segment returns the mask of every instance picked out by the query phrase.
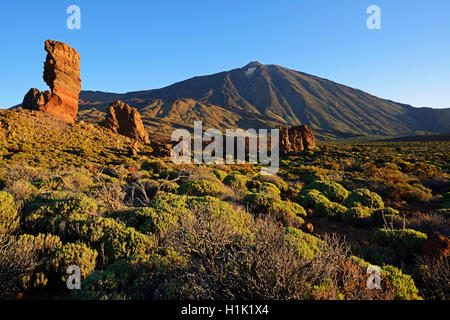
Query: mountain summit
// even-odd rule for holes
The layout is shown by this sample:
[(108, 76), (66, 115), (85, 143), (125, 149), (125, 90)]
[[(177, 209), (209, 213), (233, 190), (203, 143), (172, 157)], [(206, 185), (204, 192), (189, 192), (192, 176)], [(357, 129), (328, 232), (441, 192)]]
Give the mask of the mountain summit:
[[(87, 91), (80, 93), (80, 110), (91, 109), (90, 113), (98, 111), (104, 112), (111, 101), (119, 99), (138, 109), (149, 122), (158, 122), (175, 125), (174, 118), (182, 119), (181, 124), (190, 125), (185, 120), (199, 119), (212, 124), (234, 125), (242, 127), (292, 125), (306, 124), (323, 137), (345, 137), (370, 135), (387, 136), (396, 136), (416, 134), (422, 132), (450, 133), (450, 109), (415, 108), (411, 106), (379, 98), (362, 91), (318, 77), (276, 65), (265, 65), (255, 61), (243, 67), (210, 75), (194, 77), (160, 89), (119, 94)], [(88, 115), (86, 111), (80, 115)], [(180, 110), (180, 102), (183, 106)]]

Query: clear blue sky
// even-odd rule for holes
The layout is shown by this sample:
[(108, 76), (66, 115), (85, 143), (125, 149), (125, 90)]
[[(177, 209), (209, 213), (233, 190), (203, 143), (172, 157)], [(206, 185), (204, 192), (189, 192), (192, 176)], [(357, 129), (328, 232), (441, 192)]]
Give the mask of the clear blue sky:
[[(156, 1), (152, 0), (104, 1), (60, 0), (56, 1), (17, 0), (2, 2), (0, 6), (0, 107), (8, 107), (21, 102), (25, 93), (32, 87), (48, 90), (42, 79), (44, 56), (43, 42), (47, 39), (61, 40), (77, 49), (81, 56), (82, 89), (115, 92), (124, 92), (157, 88), (198, 75), (203, 75), (241, 67), (254, 60), (267, 64), (276, 64), (322, 77), (366, 91), (380, 97), (418, 106), (450, 107), (450, 1), (446, 0), (339, 0), (227, 0)], [(76, 3), (81, 9), (81, 30), (66, 29), (66, 7)], [(375, 4), (381, 8), (381, 30), (368, 30), (366, 26), (367, 6)]]

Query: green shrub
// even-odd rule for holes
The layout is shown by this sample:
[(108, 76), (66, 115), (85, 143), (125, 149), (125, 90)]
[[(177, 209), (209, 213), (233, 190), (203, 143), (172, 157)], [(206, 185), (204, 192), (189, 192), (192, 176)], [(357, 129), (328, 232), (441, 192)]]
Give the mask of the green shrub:
[(349, 208), (345, 210), (345, 211), (341, 216), (341, 220), (349, 224), (360, 225), (360, 226), (369, 225), (373, 222), (372, 215), (372, 211), (370, 208), (366, 207), (352, 207), (354, 208)]
[(281, 192), (277, 187), (277, 186), (271, 183), (265, 182), (257, 184), (259, 185), (256, 186), (258, 187), (252, 188), (253, 193), (254, 192), (263, 194), (276, 198), (280, 197)]
[(398, 216), (400, 215), (398, 210), (394, 209), (390, 207), (386, 207), (386, 208), (374, 210), (373, 214), (378, 217), (382, 217), (382, 215), (388, 216), (395, 215), (393, 216)]
[(177, 183), (173, 181), (162, 179), (161, 178), (158, 182), (160, 186), (160, 190), (166, 192), (172, 193), (176, 193), (178, 188), (179, 187)]
[(235, 189), (244, 189), (246, 188), (246, 184), (248, 180), (247, 177), (239, 173), (233, 172), (225, 177), (223, 181), (224, 184), (231, 187)]
[(68, 266), (72, 265), (76, 265), (80, 268), (82, 280), (88, 276), (94, 271), (96, 264), (96, 259), (98, 255), (98, 252), (88, 247), (82, 243), (67, 243), (62, 247), (55, 250), (52, 256), (50, 263), (54, 271), (58, 273), (62, 276), (62, 280), (66, 281), (68, 276), (66, 272)]
[(297, 197), (297, 201), (304, 207), (310, 208), (313, 209), (319, 203), (326, 203), (330, 201), (322, 194), (317, 190), (309, 190), (304, 194), (300, 193)]
[(395, 294), (395, 299), (406, 300), (423, 300), (418, 294), (419, 292), (415, 285), (414, 280), (408, 275), (403, 274), (401, 270), (393, 266), (389, 265), (383, 265), (382, 269), (382, 273), (389, 281), (391, 288)]
[(212, 171), (215, 176), (221, 181), (222, 181), (227, 177), (228, 173), (219, 169), (213, 169)]
[(196, 196), (216, 196), (220, 194), (222, 190), (221, 186), (218, 183), (207, 180), (189, 180), (180, 185), (178, 189), (178, 193), (187, 195)]
[(127, 195), (124, 201), (128, 201), (132, 200), (135, 206), (141, 206), (146, 205), (148, 201), (154, 197), (159, 190), (160, 186), (158, 182), (154, 180), (146, 178), (147, 179), (139, 179), (133, 183), (128, 186), (127, 191)]
[(30, 274), (22, 279), (22, 285), (24, 290), (28, 290), (32, 288), (36, 288), (45, 287), (48, 283), (50, 275), (54, 272), (49, 257), (51, 257), (53, 252), (63, 246), (61, 240), (58, 236), (50, 234), (38, 234), (37, 236), (26, 234), (24, 234), (18, 237), (18, 245), (24, 248), (33, 248), (36, 254), (36, 257), (40, 263), (36, 269)]
[(423, 233), (410, 229), (393, 230), (387, 229), (379, 229), (373, 234), (373, 239), (378, 245), (390, 247), (401, 258), (406, 259), (411, 258), (414, 252), (419, 252), (420, 248), (427, 239), (427, 235)]
[(288, 184), (280, 177), (276, 175), (259, 175), (252, 179), (258, 181), (262, 183), (270, 183), (276, 186), (280, 191), (284, 193), (285, 192), (288, 190)]
[[(422, 300), (422, 298), (418, 295), (418, 291), (412, 278), (408, 275), (403, 274), (401, 270), (391, 265), (383, 265), (380, 269), (382, 276), (388, 280), (390, 289), (393, 293), (395, 299), (404, 300)], [(352, 256), (351, 255), (350, 260), (357, 265), (366, 270), (371, 264), (358, 257)]]
[(184, 195), (166, 194), (160, 194), (153, 199), (147, 208), (139, 208), (124, 212), (119, 213), (118, 217), (126, 223), (127, 225), (135, 228), (141, 232), (147, 234), (153, 233), (159, 235), (163, 235), (173, 227), (178, 224), (180, 217), (185, 216), (193, 216), (188, 203), (189, 197)]
[(62, 185), (63, 189), (73, 192), (87, 192), (95, 186), (95, 185), (90, 173), (86, 170), (80, 169), (80, 172), (73, 172), (63, 175), (62, 180)]
[(188, 257), (182, 255), (172, 250), (161, 250), (160, 252), (147, 256), (135, 256), (122, 259), (108, 266), (105, 270), (95, 272), (81, 283), (82, 290), (73, 290), (70, 298), (78, 300), (135, 300), (153, 298), (156, 291), (163, 295), (168, 288), (166, 280), (170, 278), (172, 273), (181, 268), (185, 268), (188, 262)]
[(64, 228), (66, 224), (73, 220), (86, 220), (96, 215), (98, 207), (97, 203), (92, 199), (80, 194), (74, 194), (66, 192), (52, 192), (38, 195), (34, 200), (25, 207), (25, 224), (28, 229), (34, 232), (48, 232), (63, 235), (65, 232)]
[(319, 239), (300, 230), (292, 227), (286, 227), (285, 230), (285, 237), (288, 244), (294, 246), (299, 256), (307, 260), (310, 260), (317, 256), (320, 252), (321, 242)]
[(164, 170), (168, 168), (167, 164), (163, 161), (159, 159), (154, 159), (150, 160), (146, 160), (142, 163), (141, 168), (141, 170), (150, 171), (151, 171), (154, 173), (160, 173)]
[(272, 215), (279, 221), (287, 226), (291, 226), (299, 228), (305, 223), (302, 217), (306, 217), (306, 212), (303, 207), (295, 203), (280, 200), (266, 195), (255, 193), (248, 193), (243, 200), (244, 205), (248, 208), (249, 211), (255, 214)]
[(272, 205), (275, 200), (269, 196), (256, 193), (249, 193), (244, 197), (243, 202), (244, 206), (246, 206), (249, 211), (253, 213), (268, 213)]
[(262, 186), (262, 182), (252, 179), (254, 180), (251, 180), (247, 181), (246, 186), (247, 189), (252, 190), (257, 190)]
[(367, 189), (357, 189), (351, 193), (345, 201), (344, 205), (350, 208), (353, 207), (366, 207), (378, 209), (379, 208), (384, 208), (384, 203), (379, 195)]
[(62, 247), (62, 242), (59, 236), (54, 235), (50, 234), (39, 234), (35, 236), (27, 234), (22, 234), (24, 235), (19, 236), (18, 241), (23, 247), (30, 246), (34, 248), (38, 253), (41, 258), (47, 256), (54, 250)]
[(0, 232), (7, 233), (12, 233), (16, 231), (19, 227), (20, 221), (17, 210), (15, 206), (14, 199), (12, 195), (6, 192), (0, 191)]
[(368, 261), (372, 264), (379, 266), (385, 264), (396, 264), (397, 262), (395, 253), (392, 249), (384, 247), (375, 247), (370, 246), (366, 247), (354, 247), (353, 250), (354, 253), (364, 258), (364, 260)]
[(62, 185), (62, 178), (60, 177), (43, 177), (45, 178), (41, 178), (31, 181), (32, 185), (41, 190), (46, 191), (57, 191), (61, 189)]
[(326, 180), (327, 170), (316, 166), (303, 166), (303, 165), (299, 167), (289, 168), (287, 176), (290, 178), (294, 178), (302, 181), (306, 183), (310, 183), (315, 181), (318, 180)]
[(229, 204), (216, 198), (208, 196), (204, 197), (194, 197), (179, 195), (168, 194), (159, 195), (150, 203), (150, 207), (145, 208), (141, 208), (120, 212), (115, 216), (125, 222), (127, 226), (134, 227), (139, 231), (148, 235), (155, 234), (159, 236), (163, 236), (171, 229), (179, 226), (180, 218), (192, 219), (196, 219), (195, 210), (205, 210), (208, 215), (219, 218), (230, 224), (238, 233), (249, 233), (250, 217), (247, 213), (237, 211)]
[(103, 252), (108, 263), (112, 262), (125, 257), (133, 255), (143, 255), (154, 247), (156, 242), (154, 237), (140, 233), (131, 227), (127, 227), (123, 222), (114, 220), (113, 218), (106, 218), (100, 217), (85, 222), (78, 228), (79, 232), (79, 238), (88, 242), (100, 252)]
[(345, 212), (347, 208), (337, 203), (329, 201), (318, 201), (314, 207), (314, 214), (316, 214), (319, 216), (325, 216), (334, 219), (339, 220), (341, 217)]
[(379, 225), (384, 225), (386, 221), (387, 222), (392, 222), (399, 226), (402, 226), (404, 221), (406, 222), (406, 218), (402, 218), (400, 215), (399, 211), (390, 207), (386, 207), (386, 208), (374, 210), (372, 214), (372, 217), (374, 221), (375, 222)]
[[(210, 216), (214, 219), (218, 219), (224, 223), (229, 224), (235, 233), (239, 234), (249, 234), (250, 232), (251, 218), (249, 214), (244, 212), (237, 211), (228, 203), (212, 197), (206, 196), (208, 197), (190, 197), (186, 200), (191, 210), (203, 210)], [(295, 214), (301, 214), (299, 208), (295, 208), (297, 209), (292, 209)]]
[(298, 198), (297, 197), (301, 191), (303, 187), (303, 184), (299, 183), (295, 183), (293, 184), (288, 186), (288, 188), (285, 193), (287, 197), (288, 197), (292, 199)]
[(298, 195), (297, 200), (305, 207), (311, 208), (316, 215), (325, 217), (329, 217), (333, 219), (340, 219), (341, 215), (345, 212), (346, 208), (338, 203), (332, 202), (327, 198), (318, 190), (313, 189), (302, 193), (302, 192)]
[(343, 203), (346, 198), (348, 197), (349, 193), (343, 186), (338, 183), (334, 182), (318, 181), (309, 184), (303, 187), (301, 191), (302, 194), (306, 194), (310, 190), (318, 190), (326, 197), (331, 201), (339, 203)]

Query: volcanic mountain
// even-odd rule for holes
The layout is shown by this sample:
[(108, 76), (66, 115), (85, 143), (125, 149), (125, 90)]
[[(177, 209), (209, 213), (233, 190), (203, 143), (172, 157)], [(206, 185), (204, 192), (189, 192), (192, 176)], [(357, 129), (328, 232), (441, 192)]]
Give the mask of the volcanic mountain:
[(362, 91), (321, 78), (275, 65), (264, 65), (258, 62), (252, 62), (244, 67), (210, 75), (196, 77), (159, 89), (121, 94), (93, 91), (81, 91), (79, 118), (94, 121), (101, 119), (110, 102), (117, 100), (121, 100), (138, 109), (150, 133), (158, 134), (169, 131), (174, 127), (192, 127), (194, 119), (206, 122), (206, 127), (229, 128), (237, 127), (246, 128), (267, 128), (282, 125), (292, 125), (307, 124), (322, 138), (369, 136), (399, 136), (419, 134), (424, 132), (443, 133), (450, 133), (450, 109), (417, 108), (407, 105), (379, 98)]

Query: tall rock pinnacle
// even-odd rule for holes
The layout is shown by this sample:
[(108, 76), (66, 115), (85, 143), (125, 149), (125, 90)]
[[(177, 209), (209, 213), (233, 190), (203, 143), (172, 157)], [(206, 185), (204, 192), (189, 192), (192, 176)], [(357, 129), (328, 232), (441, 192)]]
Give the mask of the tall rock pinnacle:
[(78, 98), (81, 91), (80, 66), (79, 68), (80, 57), (76, 50), (61, 42), (50, 40), (45, 41), (45, 49), (47, 53), (46, 61), (44, 63), (44, 69), (43, 78), (52, 91), (41, 92), (36, 89), (31, 89), (26, 95), (22, 104), (22, 108), (43, 111), (53, 115), (65, 121), (73, 123), (78, 112)]

